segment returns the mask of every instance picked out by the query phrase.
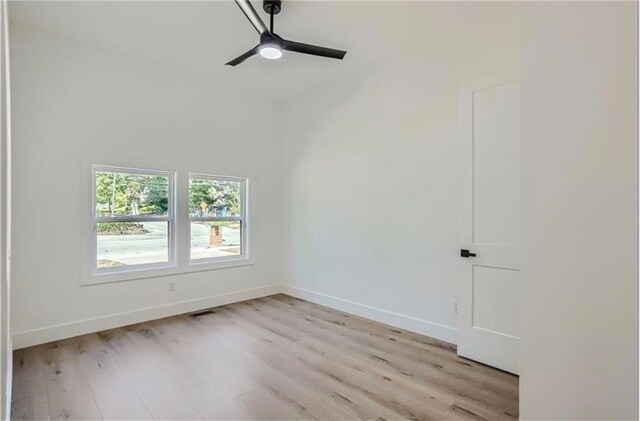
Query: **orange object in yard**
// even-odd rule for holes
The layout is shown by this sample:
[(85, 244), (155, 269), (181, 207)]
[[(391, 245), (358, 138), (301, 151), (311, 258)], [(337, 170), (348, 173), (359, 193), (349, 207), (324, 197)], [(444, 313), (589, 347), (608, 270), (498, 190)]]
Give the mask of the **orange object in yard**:
[(210, 245), (217, 246), (221, 246), (222, 244), (222, 230), (220, 226), (211, 226), (209, 232), (209, 239)]

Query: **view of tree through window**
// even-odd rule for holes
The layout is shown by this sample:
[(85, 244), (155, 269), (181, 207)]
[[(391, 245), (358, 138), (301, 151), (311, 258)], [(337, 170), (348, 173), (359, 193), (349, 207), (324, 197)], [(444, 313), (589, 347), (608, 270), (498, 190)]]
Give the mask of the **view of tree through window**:
[(218, 258), (243, 255), (242, 245), (243, 215), (243, 188), (244, 182), (213, 177), (197, 177), (191, 176), (189, 182), (189, 190), (191, 229), (191, 260)]
[(97, 256), (96, 268), (101, 269), (134, 265), (164, 263), (169, 262), (170, 196), (170, 177), (166, 175), (148, 174), (133, 172), (98, 170), (95, 174), (95, 197)]
[(98, 216), (135, 215), (145, 214), (150, 215), (167, 215), (169, 207), (168, 200), (168, 193), (169, 185), (167, 176), (132, 174), (113, 172), (97, 171), (95, 180), (96, 196), (96, 211)]

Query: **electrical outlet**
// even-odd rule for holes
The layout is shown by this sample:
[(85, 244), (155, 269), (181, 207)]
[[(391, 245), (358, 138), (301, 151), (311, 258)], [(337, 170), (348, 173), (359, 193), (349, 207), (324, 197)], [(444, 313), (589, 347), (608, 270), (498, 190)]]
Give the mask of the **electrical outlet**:
[(174, 292), (176, 288), (175, 287), (175, 283), (173, 282), (169, 282), (168, 285), (168, 291), (170, 292)]
[(316, 274), (314, 271), (311, 276), (311, 280), (314, 281), (316, 281)]
[(453, 301), (452, 304), (452, 311), (454, 314), (458, 314), (458, 303), (457, 301)]

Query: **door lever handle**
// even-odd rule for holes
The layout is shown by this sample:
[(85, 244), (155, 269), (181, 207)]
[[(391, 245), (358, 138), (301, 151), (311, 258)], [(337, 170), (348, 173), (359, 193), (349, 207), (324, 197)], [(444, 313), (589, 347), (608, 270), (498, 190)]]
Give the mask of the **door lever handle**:
[(476, 255), (475, 253), (471, 253), (468, 249), (461, 249), (460, 252), (460, 256), (465, 258), (472, 257), (476, 257)]

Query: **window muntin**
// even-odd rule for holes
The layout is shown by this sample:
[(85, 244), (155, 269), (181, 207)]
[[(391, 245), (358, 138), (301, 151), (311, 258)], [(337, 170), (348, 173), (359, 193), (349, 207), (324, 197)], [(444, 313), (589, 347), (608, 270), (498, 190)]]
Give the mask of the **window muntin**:
[(190, 174), (189, 181), (189, 194), (190, 242), (190, 261), (198, 263), (246, 256), (247, 223), (246, 212), (246, 192), (247, 180), (240, 178), (194, 174)]
[(173, 254), (174, 204), (173, 195), (174, 187), (173, 174), (165, 171), (145, 170), (111, 167), (94, 166), (93, 178), (94, 246), (93, 271), (99, 273), (122, 271), (145, 268), (171, 266), (174, 261)]

